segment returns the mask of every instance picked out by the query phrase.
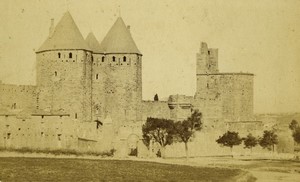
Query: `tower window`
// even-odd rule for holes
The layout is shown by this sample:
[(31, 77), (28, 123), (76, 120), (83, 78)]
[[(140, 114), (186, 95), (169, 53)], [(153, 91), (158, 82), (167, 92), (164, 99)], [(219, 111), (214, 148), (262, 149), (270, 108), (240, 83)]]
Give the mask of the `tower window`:
[(117, 61), (116, 60), (115, 56), (112, 57), (113, 62)]
[(54, 72), (55, 78), (57, 76), (57, 72), (55, 70), (55, 74)]
[(7, 133), (7, 139), (10, 139), (11, 133)]
[(61, 134), (58, 134), (57, 137), (58, 137), (58, 141), (61, 141)]
[(126, 62), (126, 56), (123, 57), (123, 62)]
[(15, 103), (13, 103), (12, 108), (12, 109), (16, 109), (17, 108), (17, 104)]
[(103, 55), (102, 60), (103, 63), (105, 59), (105, 58)]
[(69, 53), (69, 58), (72, 58), (72, 53)]
[(77, 119), (78, 115), (77, 117), (77, 113), (75, 113), (75, 119)]
[(61, 58), (61, 53), (58, 53), (58, 58)]
[(98, 81), (99, 77), (99, 74), (96, 74), (96, 78)]

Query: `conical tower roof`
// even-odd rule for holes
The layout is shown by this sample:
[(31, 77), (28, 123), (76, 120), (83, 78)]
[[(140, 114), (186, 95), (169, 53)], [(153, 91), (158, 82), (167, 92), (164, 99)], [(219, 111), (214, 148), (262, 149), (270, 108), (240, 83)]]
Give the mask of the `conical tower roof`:
[(96, 38), (92, 32), (90, 32), (86, 38), (87, 39), (85, 39), (90, 49), (95, 53), (103, 53), (101, 50), (100, 45)]
[(78, 28), (69, 12), (66, 12), (59, 22), (55, 28), (53, 32), (46, 40), (38, 50), (37, 52), (40, 52), (50, 50), (71, 49), (73, 49), (90, 50), (88, 46)]
[(100, 45), (101, 51), (105, 53), (132, 53), (141, 54), (136, 45), (133, 39), (129, 30), (126, 26), (124, 22), (120, 16), (116, 21), (103, 40)]

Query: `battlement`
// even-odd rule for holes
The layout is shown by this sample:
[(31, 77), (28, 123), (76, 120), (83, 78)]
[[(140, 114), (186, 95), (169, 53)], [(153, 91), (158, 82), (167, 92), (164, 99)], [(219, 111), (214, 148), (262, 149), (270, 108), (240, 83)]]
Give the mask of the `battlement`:
[(254, 76), (254, 74), (250, 73), (238, 72), (240, 73), (234, 72), (230, 73), (208, 73), (196, 74), (199, 75), (225, 75), (223, 76), (229, 75), (233, 75), (231, 76), (237, 75), (241, 75)]
[(20, 92), (33, 93), (35, 92), (37, 87), (34, 85), (21, 85), (9, 84), (5, 84), (1, 82), (0, 83), (0, 91), (11, 92)]
[(169, 97), (168, 104), (171, 109), (177, 106), (177, 105), (181, 107), (186, 107), (190, 108), (191, 107), (191, 103), (193, 99), (193, 96), (179, 95), (170, 95)]
[(107, 66), (114, 67), (125, 67), (138, 65), (141, 60), (142, 57), (140, 55), (131, 53), (132, 54), (93, 54), (93, 67), (103, 67)]
[(34, 108), (36, 95), (37, 94), (36, 89), (37, 87), (33, 85), (21, 85), (7, 84), (1, 83), (0, 86), (0, 108), (5, 109), (30, 109)]
[(37, 59), (40, 61), (47, 61), (56, 62), (75, 63), (86, 63), (84, 62), (91, 60), (86, 58), (92, 55), (91, 54), (89, 51), (79, 50), (50, 50), (48, 51), (37, 53)]
[(170, 110), (168, 106), (168, 101), (152, 101), (146, 100), (148, 101), (143, 100), (142, 103), (143, 121), (147, 121), (145, 120), (149, 117), (157, 118), (161, 118), (170, 119)]
[(158, 100), (160, 101), (148, 100), (144, 100), (141, 102), (146, 103), (159, 103), (157, 104), (162, 103), (166, 104), (169, 102), (167, 101), (162, 101)]

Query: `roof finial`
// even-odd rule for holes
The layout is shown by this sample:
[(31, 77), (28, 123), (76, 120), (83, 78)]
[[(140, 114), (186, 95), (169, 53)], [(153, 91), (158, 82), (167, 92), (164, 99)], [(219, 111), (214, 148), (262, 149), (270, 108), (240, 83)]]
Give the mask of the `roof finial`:
[(120, 18), (121, 16), (121, 9), (119, 4), (118, 9), (118, 14)]
[(68, 13), (70, 8), (69, 6), (70, 4), (69, 0), (65, 0), (65, 6), (67, 10)]

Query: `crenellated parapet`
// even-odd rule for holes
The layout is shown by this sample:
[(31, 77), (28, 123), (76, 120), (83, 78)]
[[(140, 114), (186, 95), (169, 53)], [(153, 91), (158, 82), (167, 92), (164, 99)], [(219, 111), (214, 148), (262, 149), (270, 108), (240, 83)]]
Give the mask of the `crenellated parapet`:
[(14, 110), (18, 109), (25, 110), (31, 110), (35, 109), (36, 105), (36, 101), (37, 95), (36, 89), (37, 87), (33, 85), (21, 85), (7, 84), (1, 83), (0, 86), (0, 108), (10, 110)]
[(181, 120), (187, 119), (191, 114), (192, 110), (192, 102), (193, 98), (192, 96), (180, 95), (170, 95), (168, 101), (168, 105), (170, 109), (170, 118), (176, 121)]

